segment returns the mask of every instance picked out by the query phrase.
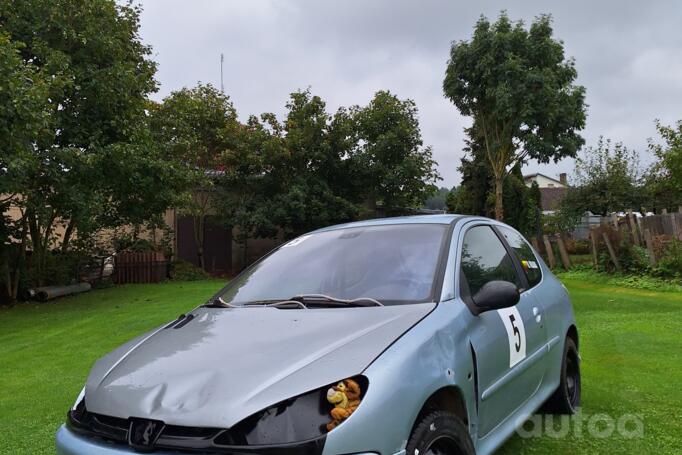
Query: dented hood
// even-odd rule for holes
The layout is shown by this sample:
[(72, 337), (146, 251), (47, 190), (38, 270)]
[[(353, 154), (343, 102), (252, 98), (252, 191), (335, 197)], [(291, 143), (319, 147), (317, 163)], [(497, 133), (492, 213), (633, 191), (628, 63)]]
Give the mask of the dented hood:
[(247, 417), (278, 402), (360, 373), (396, 339), (434, 309), (434, 303), (363, 308), (283, 309), (259, 307), (226, 309), (218, 308), (200, 308), (193, 311), (194, 319), (180, 328), (163, 328), (132, 341), (99, 360), (93, 368), (86, 385), (86, 406), (91, 412), (122, 418), (135, 417), (162, 420), (168, 424), (190, 426), (230, 427)]

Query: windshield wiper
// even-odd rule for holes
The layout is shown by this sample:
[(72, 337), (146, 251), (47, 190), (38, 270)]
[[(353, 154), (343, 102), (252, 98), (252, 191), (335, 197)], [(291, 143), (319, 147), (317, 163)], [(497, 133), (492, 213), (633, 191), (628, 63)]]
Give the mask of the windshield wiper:
[(203, 307), (212, 308), (235, 308), (235, 306), (223, 300), (221, 296), (219, 296), (214, 299), (208, 302), (207, 304), (203, 305)]
[[(241, 306), (248, 307), (271, 307), (287, 309), (294, 308), (308, 309), (313, 306), (342, 307), (365, 307), (384, 306), (382, 303), (375, 299), (368, 297), (362, 297), (354, 299), (341, 299), (322, 294), (300, 294), (291, 298), (282, 300), (271, 299), (269, 300), (256, 300), (243, 303)], [(232, 305), (226, 304), (226, 306), (234, 307)], [(225, 302), (221, 298), (221, 304)]]
[(312, 304), (316, 305), (360, 307), (385, 306), (382, 303), (375, 299), (368, 297), (361, 297), (354, 299), (341, 299), (322, 294), (300, 294), (289, 299), (289, 302), (293, 301), (300, 302), (304, 304)]
[(256, 306), (282, 308), (288, 308), (292, 306), (304, 309), (308, 308), (303, 302), (296, 300), (262, 300), (258, 301), (253, 301), (247, 302), (242, 305), (245, 307), (252, 306)]

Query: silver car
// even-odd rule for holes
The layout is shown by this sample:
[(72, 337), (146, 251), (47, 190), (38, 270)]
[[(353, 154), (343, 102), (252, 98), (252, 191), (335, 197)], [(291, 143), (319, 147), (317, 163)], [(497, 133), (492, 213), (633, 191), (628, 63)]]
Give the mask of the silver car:
[(437, 215), (363, 221), (321, 229), (288, 242), (250, 267), (204, 304), (172, 322), (127, 343), (96, 362), (81, 393), (56, 436), (58, 455), (114, 455), (138, 452), (236, 454), (490, 454), (499, 447), (523, 421), (541, 408), (556, 413), (574, 413), (580, 402), (580, 377), (577, 328), (567, 292), (521, 235), (509, 226), (486, 218), (452, 215)]

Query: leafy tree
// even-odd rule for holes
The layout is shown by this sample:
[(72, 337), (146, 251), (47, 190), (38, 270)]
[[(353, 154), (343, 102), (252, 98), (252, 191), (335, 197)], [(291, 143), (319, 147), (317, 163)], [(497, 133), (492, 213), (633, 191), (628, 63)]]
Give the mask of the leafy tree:
[(458, 194), (461, 189), (457, 187), (453, 187), (447, 195), (445, 200), (446, 208), (447, 213), (457, 213), (457, 202)]
[(326, 106), (323, 100), (307, 91), (293, 92), (286, 106), (288, 111), (283, 126), (275, 128), (282, 132), (285, 153), (277, 156), (272, 168), (271, 178), (276, 182), (276, 189), (270, 198), (270, 208), (273, 218), (288, 237), (297, 235), (312, 229), (326, 225), (351, 220), (357, 216), (358, 208), (348, 195), (347, 189), (340, 187), (339, 183), (348, 179), (342, 176), (345, 165), (343, 158), (349, 156), (347, 148), (352, 142), (344, 146), (337, 141), (336, 128), (346, 128), (345, 122), (336, 122), (325, 110)]
[(613, 212), (639, 207), (641, 200), (639, 160), (638, 152), (629, 149), (621, 143), (612, 144), (609, 139), (600, 138), (596, 147), (588, 147), (576, 160), (573, 180), (574, 184), (569, 190), (561, 205), (560, 211), (565, 219), (577, 220), (587, 211), (603, 215)]
[(435, 172), (429, 149), (423, 149), (414, 104), (410, 101), (401, 101), (387, 92), (379, 92), (368, 107), (341, 108), (333, 115), (328, 113), (323, 99), (306, 90), (293, 93), (287, 105), (287, 115), (282, 123), (272, 114), (263, 114), (260, 119), (252, 116), (243, 128), (236, 147), (228, 149), (220, 158), (225, 173), (220, 184), (218, 208), (224, 223), (237, 229), (237, 241), (246, 247), (248, 237), (270, 236), (280, 231), (287, 238), (326, 225), (356, 219), (367, 200), (379, 201), (387, 207), (418, 207), (428, 195)]
[(529, 206), (531, 209), (530, 215), (532, 219), (529, 228), (528, 235), (534, 235), (538, 236), (541, 234), (542, 224), (542, 197), (538, 182), (533, 181), (528, 191), (528, 196)]
[(358, 146), (352, 156), (357, 182), (371, 205), (379, 201), (387, 210), (419, 207), (436, 189), (435, 183), (441, 179), (432, 156), (430, 147), (423, 147), (416, 105), (412, 100), (401, 100), (387, 91), (378, 91), (367, 107), (362, 108), (354, 107), (354, 119), (356, 123)]
[(0, 31), (0, 275), (0, 279), (4, 284), (5, 293), (10, 300), (16, 300), (19, 283), (19, 271), (26, 259), (25, 254), (28, 231), (24, 211), (19, 220), (14, 220), (4, 214), (13, 206), (21, 208), (24, 200), (22, 194), (27, 185), (29, 176), (35, 172), (40, 163), (33, 152), (37, 140), (49, 140), (51, 132), (47, 127), (49, 117), (48, 106), (49, 82), (33, 63), (25, 63), (20, 57), (21, 45), (12, 41), (6, 33)]
[(645, 193), (647, 197), (646, 206), (658, 210), (665, 208), (669, 210), (676, 210), (682, 203), (682, 121), (678, 121), (674, 126), (666, 126), (657, 121), (656, 126), (658, 132), (663, 140), (663, 144), (649, 140), (649, 150), (659, 159), (649, 170), (645, 178)]
[(531, 159), (544, 163), (574, 156), (584, 142), (578, 132), (585, 124), (584, 87), (573, 85), (577, 75), (573, 60), (565, 60), (563, 44), (554, 39), (550, 16), (539, 16), (527, 30), (522, 22), (512, 23), (504, 11), (493, 25), (483, 16), (477, 23), (471, 40), (455, 42), (452, 46), (443, 86), (445, 94), (464, 115), (474, 117), (474, 130), (482, 143), (494, 177), (495, 189), (495, 217), (500, 220), (504, 218), (503, 200), (504, 178), (515, 165), (522, 164)]
[[(459, 213), (490, 217), (495, 214), (495, 200), (492, 171), (479, 135), (475, 133), (474, 128), (467, 129), (468, 136), (466, 140), (465, 155), (461, 160), (459, 170), (462, 176), (461, 185), (454, 200), (453, 211)], [(525, 234), (530, 234), (537, 228), (537, 211), (539, 207), (539, 194), (535, 195), (525, 184), (518, 164), (505, 176), (503, 184), (504, 189), (503, 206), (507, 213), (506, 222)]]
[(493, 177), (489, 163), (486, 157), (484, 147), (479, 139), (478, 135), (474, 134), (472, 127), (466, 130), (468, 136), (465, 140), (466, 146), (464, 149), (465, 154), (461, 159), (461, 163), (458, 169), (462, 177), (462, 181), (455, 200), (454, 212), (464, 214), (483, 216), (491, 216), (489, 204), (492, 187)]
[(260, 119), (252, 115), (247, 122), (240, 130), (236, 147), (225, 150), (220, 159), (222, 174), (216, 181), (217, 194), (214, 203), (220, 222), (233, 232), (234, 239), (242, 246), (243, 264), (247, 264), (249, 238), (271, 237), (277, 234), (278, 228), (271, 214), (270, 200), (279, 190), (280, 184), (273, 175), (274, 164), (281, 162), (286, 151), (281, 133), (281, 126), (272, 114), (263, 114)]
[(449, 188), (442, 187), (437, 190), (437, 192), (426, 200), (424, 204), (424, 208), (431, 210), (446, 210), (446, 202), (447, 198), (451, 191)]
[(238, 148), (242, 128), (237, 119), (237, 113), (228, 97), (211, 85), (200, 84), (193, 88), (184, 88), (174, 92), (153, 110), (150, 122), (155, 140), (161, 144), (170, 163), (181, 163), (192, 172), (192, 195), (180, 212), (192, 216), (194, 236), (200, 266), (204, 270), (204, 233), (208, 215), (215, 211), (215, 201), (217, 193), (214, 187), (223, 170), (222, 156), (229, 151)]
[[(504, 183), (504, 190), (503, 205), (506, 212), (505, 222), (512, 226), (525, 235), (529, 236), (535, 233), (537, 229), (537, 212), (539, 208), (536, 201), (531, 196), (531, 189), (525, 185), (520, 166), (517, 164), (505, 178)], [(495, 205), (492, 200), (490, 203), (491, 208)]]
[[(19, 204), (24, 214), (22, 230), (27, 231), (32, 252), (30, 264), (38, 283), (45, 281), (44, 265), (50, 249), (54, 244), (56, 227), (65, 226), (62, 248), (65, 252), (76, 235), (81, 241), (99, 229), (136, 219), (156, 217), (175, 197), (166, 189), (181, 187), (169, 179), (182, 177), (158, 162), (163, 158), (145, 133), (147, 96), (157, 88), (154, 78), (156, 64), (148, 58), (152, 50), (142, 43), (139, 36), (139, 8), (128, 5), (118, 5), (112, 0), (91, 0), (87, 2), (72, 0), (28, 0), (19, 2), (0, 0), (0, 23), (17, 48), (23, 64), (34, 66), (47, 82), (47, 116), (39, 128), (30, 129), (27, 133), (32, 148), (30, 158), (37, 166), (27, 167)], [(159, 175), (150, 176), (149, 172), (162, 171)]]

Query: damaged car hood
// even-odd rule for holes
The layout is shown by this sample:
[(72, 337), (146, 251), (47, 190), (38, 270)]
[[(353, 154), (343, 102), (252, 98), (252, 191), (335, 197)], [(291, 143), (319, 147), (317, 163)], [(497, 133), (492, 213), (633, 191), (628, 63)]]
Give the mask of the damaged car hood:
[(247, 417), (276, 403), (360, 373), (396, 339), (427, 315), (435, 307), (434, 303), (361, 308), (338, 308), (297, 310), (260, 307), (223, 309), (219, 308), (200, 308), (192, 311), (193, 319), (179, 328), (166, 326), (132, 341), (99, 360), (93, 368), (86, 384), (86, 407), (91, 412), (121, 418), (135, 417), (161, 420), (168, 424), (228, 428)]

